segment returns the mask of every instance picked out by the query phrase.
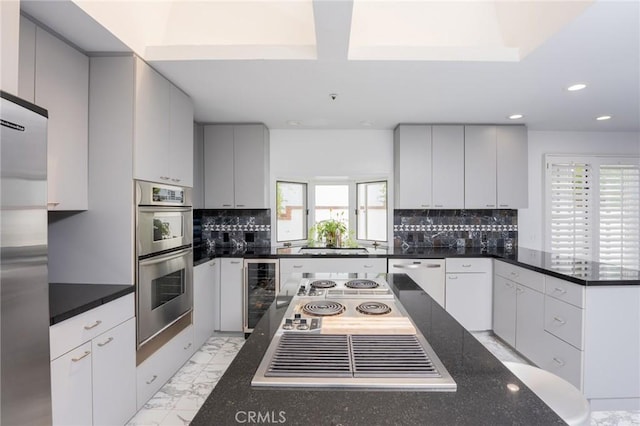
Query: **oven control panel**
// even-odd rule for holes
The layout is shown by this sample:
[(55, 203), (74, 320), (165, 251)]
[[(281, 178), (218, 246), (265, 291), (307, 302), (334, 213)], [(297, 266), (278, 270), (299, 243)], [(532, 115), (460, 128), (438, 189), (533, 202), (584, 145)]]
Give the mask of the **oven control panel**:
[(286, 331), (312, 332), (316, 331), (319, 332), (321, 327), (321, 318), (301, 318), (301, 314), (296, 313), (293, 318), (286, 318), (282, 325), (282, 329)]

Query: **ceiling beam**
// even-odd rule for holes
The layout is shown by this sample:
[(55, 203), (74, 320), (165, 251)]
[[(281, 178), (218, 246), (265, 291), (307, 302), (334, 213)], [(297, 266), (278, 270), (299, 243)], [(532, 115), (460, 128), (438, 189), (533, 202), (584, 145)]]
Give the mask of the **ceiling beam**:
[(349, 44), (353, 4), (353, 0), (314, 0), (313, 3), (316, 37), (317, 55), (318, 60), (338, 61), (342, 60), (346, 61), (348, 57)]

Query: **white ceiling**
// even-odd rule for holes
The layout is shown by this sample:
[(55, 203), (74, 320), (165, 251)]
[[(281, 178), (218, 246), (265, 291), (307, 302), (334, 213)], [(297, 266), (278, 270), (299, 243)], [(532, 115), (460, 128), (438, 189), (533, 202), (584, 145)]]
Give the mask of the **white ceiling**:
[[(485, 54), (492, 47), (493, 60), (477, 60), (478, 51), (454, 46), (463, 31), (451, 24), (451, 34), (443, 33), (450, 44), (425, 45), (418, 35), (406, 29), (419, 27), (419, 20), (403, 18), (400, 8), (412, 3), (437, 3), (429, 0), (370, 2), (370, 6), (391, 8), (385, 13), (377, 12), (377, 19), (352, 16), (353, 11), (367, 6), (367, 2), (344, 0), (313, 0), (314, 45), (308, 31), (310, 23), (304, 19), (295, 53), (291, 46), (262, 44), (262, 58), (308, 58), (304, 59), (185, 59), (195, 52), (206, 58), (260, 57), (261, 46), (246, 39), (241, 55), (235, 56), (224, 46), (214, 49), (197, 46), (199, 27), (216, 24), (216, 20), (201, 20), (177, 31), (184, 41), (176, 45), (148, 47), (144, 52), (130, 40), (119, 40), (71, 1), (22, 1), (22, 10), (61, 35), (86, 52), (108, 52), (137, 51), (154, 67), (193, 98), (197, 122), (263, 122), (270, 128), (363, 128), (390, 129), (399, 123), (512, 123), (507, 116), (518, 112), (526, 116), (520, 121), (537, 130), (620, 131), (640, 131), (640, 2), (601, 0), (594, 3), (574, 1), (499, 2), (501, 9), (516, 7), (527, 12), (502, 16), (502, 34), (487, 36), (488, 45), (480, 46)], [(581, 92), (567, 92), (566, 87), (580, 81), (589, 86)], [(414, 36), (412, 44), (394, 39), (402, 31)], [(369, 43), (359, 33), (352, 33), (356, 28), (365, 29), (375, 37)], [(457, 3), (474, 11), (482, 1), (471, 0)], [(425, 29), (433, 29), (439, 21), (431, 16), (424, 24)], [(614, 116), (610, 121), (596, 121), (595, 117), (603, 114)], [(424, 60), (406, 60), (407, 53)], [(331, 93), (339, 94), (334, 102), (330, 97)]]

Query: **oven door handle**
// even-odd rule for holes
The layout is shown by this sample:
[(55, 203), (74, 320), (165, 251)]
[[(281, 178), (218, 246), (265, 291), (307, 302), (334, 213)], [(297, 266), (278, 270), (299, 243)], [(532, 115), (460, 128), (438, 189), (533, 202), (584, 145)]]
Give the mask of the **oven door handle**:
[(183, 212), (192, 212), (192, 207), (181, 207), (159, 206), (138, 206), (138, 211), (142, 213), (162, 213)]
[(192, 248), (187, 249), (181, 250), (177, 252), (172, 252), (167, 254), (159, 255), (161, 256), (156, 256), (139, 261), (139, 266), (148, 266), (160, 263), (166, 262), (166, 261), (182, 257), (193, 252)]

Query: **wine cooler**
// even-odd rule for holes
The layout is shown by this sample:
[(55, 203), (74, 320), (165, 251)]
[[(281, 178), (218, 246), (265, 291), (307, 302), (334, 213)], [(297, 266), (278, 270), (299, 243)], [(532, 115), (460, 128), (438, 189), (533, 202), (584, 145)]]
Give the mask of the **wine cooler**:
[(243, 311), (244, 333), (250, 333), (274, 300), (279, 290), (279, 259), (244, 259), (244, 266), (243, 305)]

